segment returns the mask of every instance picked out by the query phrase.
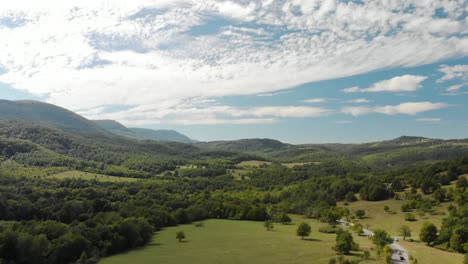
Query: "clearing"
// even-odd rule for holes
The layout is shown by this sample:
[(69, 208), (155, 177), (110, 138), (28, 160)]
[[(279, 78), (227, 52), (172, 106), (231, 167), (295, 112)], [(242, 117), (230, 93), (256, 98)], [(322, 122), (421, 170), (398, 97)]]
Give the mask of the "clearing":
[[(258, 264), (283, 263), (308, 263), (327, 264), (330, 258), (336, 256), (332, 248), (335, 243), (335, 234), (318, 233), (318, 228), (323, 225), (315, 220), (303, 219), (298, 216), (292, 216), (294, 222), (299, 223), (303, 221), (311, 225), (312, 231), (309, 239), (302, 240), (295, 235), (296, 224), (287, 225), (275, 224), (273, 231), (266, 231), (262, 222), (225, 220), (213, 219), (203, 221), (204, 227), (197, 227), (193, 225), (182, 225), (175, 227), (166, 228), (154, 235), (152, 242), (144, 248), (131, 251), (127, 253), (109, 257), (102, 260), (100, 264), (119, 264), (130, 263), (134, 264), (153, 263), (163, 263), (167, 264), (176, 263), (254, 263)], [(367, 238), (354, 236), (355, 240), (364, 248), (370, 249), (371, 243)], [(177, 231), (184, 231), (187, 238), (185, 242), (178, 242), (175, 237)], [(354, 256), (348, 256), (348, 258), (356, 258), (363, 252), (356, 252)], [(385, 263), (382, 261), (371, 260), (367, 263)], [(372, 252), (373, 257), (376, 253)]]
[(75, 171), (77, 170), (73, 171), (66, 171), (61, 173), (55, 174), (48, 176), (49, 177), (58, 179), (75, 178), (87, 180), (91, 180), (117, 182), (128, 182), (140, 180), (136, 178), (124, 177), (112, 176), (80, 171)]

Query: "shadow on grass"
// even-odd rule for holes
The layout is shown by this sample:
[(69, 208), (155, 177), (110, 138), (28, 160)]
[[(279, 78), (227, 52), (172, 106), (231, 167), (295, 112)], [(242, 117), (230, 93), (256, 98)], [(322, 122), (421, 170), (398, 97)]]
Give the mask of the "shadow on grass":
[(319, 239), (309, 238), (303, 238), (305, 239), (301, 239), (305, 241), (316, 242), (321, 242), (323, 241)]

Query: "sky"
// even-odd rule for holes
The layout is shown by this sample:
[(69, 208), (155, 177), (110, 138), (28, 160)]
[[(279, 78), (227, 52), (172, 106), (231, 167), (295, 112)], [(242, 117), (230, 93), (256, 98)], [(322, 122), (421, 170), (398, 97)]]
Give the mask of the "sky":
[(468, 5), (466, 0), (438, 1), (280, 0), (197, 1), (181, 0), (41, 0), (16, 0), (3, 2), (0, 7), (0, 98), (9, 100), (34, 99), (62, 106), (91, 119), (114, 119), (127, 126), (160, 129), (174, 129), (194, 139), (205, 141), (247, 138), (272, 138), (291, 143), (366, 142), (410, 135), (437, 138), (468, 138)]

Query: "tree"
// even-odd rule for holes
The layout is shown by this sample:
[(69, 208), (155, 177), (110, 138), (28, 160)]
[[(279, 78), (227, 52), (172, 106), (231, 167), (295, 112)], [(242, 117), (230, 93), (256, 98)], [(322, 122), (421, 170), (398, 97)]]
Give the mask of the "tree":
[(399, 233), (402, 237), (403, 235), (403, 241), (404, 239), (405, 241), (406, 237), (411, 237), (411, 231), (409, 227), (405, 225), (404, 225), (400, 227)]
[(349, 231), (342, 230), (340, 229), (337, 233), (336, 239), (336, 243), (334, 248), (337, 253), (342, 254), (347, 254), (352, 250), (356, 248), (357, 248), (357, 244), (354, 241), (352, 235)]
[(390, 246), (386, 245), (383, 249), (383, 251), (386, 263), (389, 264), (393, 263), (392, 262), (392, 258), (393, 250)]
[(384, 211), (387, 212), (390, 210), (389, 206), (385, 205), (384, 207)]
[(302, 222), (298, 227), (296, 231), (296, 235), (301, 237), (301, 239), (304, 239), (305, 236), (309, 236), (311, 231), (311, 226), (306, 223)]
[(380, 249), (382, 249), (388, 244), (392, 243), (393, 240), (392, 239), (388, 233), (384, 230), (380, 230), (380, 229), (374, 231), (374, 235), (371, 238), (372, 242)]
[(353, 202), (357, 201), (357, 199), (354, 193), (352, 192), (348, 192), (345, 197), (345, 200), (348, 202)]
[(286, 213), (283, 213), (280, 218), (280, 222), (283, 224), (290, 224), (292, 220)]
[(265, 227), (267, 231), (272, 231), (274, 228), (273, 222), (270, 220), (268, 220), (264, 222), (264, 227)]
[(359, 210), (356, 210), (355, 215), (360, 219), (364, 217), (365, 215), (365, 211), (361, 209), (357, 209)]
[(437, 240), (437, 227), (433, 224), (429, 222), (426, 222), (421, 229), (420, 234), (420, 238), (422, 242), (426, 242), (427, 245), (429, 245)]
[(186, 238), (185, 233), (182, 231), (178, 231), (176, 234), (176, 239), (180, 242), (184, 239)]
[(461, 176), (461, 178), (460, 176), (456, 182), (456, 187), (459, 188), (467, 188), (468, 186), (468, 181), (465, 177)]
[(416, 218), (414, 214), (410, 213), (406, 213), (405, 215), (405, 219), (406, 221), (410, 221), (411, 222), (416, 221)]

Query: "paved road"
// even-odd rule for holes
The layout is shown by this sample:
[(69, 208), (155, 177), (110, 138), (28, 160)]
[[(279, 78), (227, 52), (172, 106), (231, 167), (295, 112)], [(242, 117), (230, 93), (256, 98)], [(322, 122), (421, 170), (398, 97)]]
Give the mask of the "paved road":
[[(409, 257), (407, 251), (402, 246), (395, 242), (390, 245), (390, 246), (393, 250), (393, 252), (392, 259), (394, 264), (409, 264)], [(401, 257), (403, 257), (403, 260), (401, 260)]]
[(362, 230), (365, 236), (372, 236), (375, 234), (371, 231), (363, 228)]
[[(409, 257), (408, 253), (405, 248), (402, 247), (402, 246), (395, 242), (394, 242), (389, 246), (393, 249), (393, 253), (392, 258), (394, 264), (409, 264)], [(373, 232), (364, 228), (363, 229), (362, 228), (363, 232), (366, 236), (373, 236), (374, 234)], [(337, 221), (343, 225), (347, 226), (351, 225), (351, 224), (343, 219), (341, 219)], [(403, 260), (400, 258), (403, 257)]]

